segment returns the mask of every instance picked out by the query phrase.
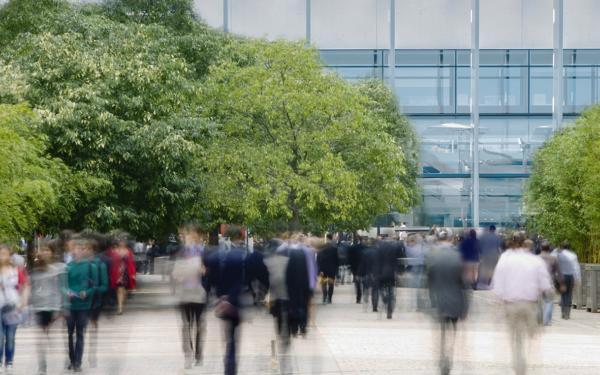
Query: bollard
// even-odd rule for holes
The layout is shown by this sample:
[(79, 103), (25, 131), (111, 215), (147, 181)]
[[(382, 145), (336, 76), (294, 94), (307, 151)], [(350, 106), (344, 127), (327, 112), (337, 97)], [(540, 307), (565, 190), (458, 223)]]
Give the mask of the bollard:
[(278, 366), (277, 352), (276, 345), (276, 340), (271, 340), (271, 369), (273, 370), (277, 370)]

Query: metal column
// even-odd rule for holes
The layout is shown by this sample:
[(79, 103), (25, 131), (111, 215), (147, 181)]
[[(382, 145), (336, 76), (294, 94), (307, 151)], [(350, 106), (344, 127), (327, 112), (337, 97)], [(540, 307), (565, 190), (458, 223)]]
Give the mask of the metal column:
[(223, 31), (225, 32), (229, 32), (229, 19), (228, 4), (229, 0), (223, 0)]
[(306, 0), (306, 41), (307, 45), (311, 45), (311, 0)]
[(564, 98), (563, 85), (564, 81), (563, 74), (564, 69), (563, 66), (564, 62), (563, 47), (563, 0), (554, 0), (553, 19), (553, 103), (553, 128), (556, 130), (562, 127), (563, 119), (563, 102)]
[(472, 169), (471, 173), (472, 181), (472, 211), (473, 227), (479, 227), (479, 159), (479, 91), (479, 29), (479, 0), (472, 0), (471, 5), (471, 121), (473, 129), (472, 136)]
[(390, 0), (390, 10), (389, 17), (390, 29), (389, 27), (390, 33), (390, 38), (389, 59), (390, 85), (392, 89), (395, 93), (395, 43), (396, 45), (395, 39), (395, 35), (396, 31), (395, 26), (395, 0)]

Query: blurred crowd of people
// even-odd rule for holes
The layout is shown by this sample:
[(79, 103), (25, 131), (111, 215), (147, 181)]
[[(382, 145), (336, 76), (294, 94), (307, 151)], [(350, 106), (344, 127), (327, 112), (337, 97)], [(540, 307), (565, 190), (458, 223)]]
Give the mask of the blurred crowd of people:
[(227, 343), (224, 364), (226, 374), (237, 374), (237, 334), (245, 304), (241, 295), (248, 291), (252, 298), (252, 305), (265, 306), (273, 317), (282, 374), (291, 370), (288, 352), (292, 338), (307, 335), (315, 296), (323, 307), (334, 303), (334, 288), (350, 279), (356, 294), (356, 303), (379, 313), (381, 303), (388, 320), (393, 318), (398, 286), (409, 287), (414, 294), (405, 309), (431, 312), (440, 327), (440, 368), (443, 375), (451, 372), (457, 323), (466, 317), (470, 303), (469, 290), (490, 289), (504, 303), (513, 349), (516, 374), (525, 372), (525, 343), (539, 324), (547, 325), (551, 323), (555, 292), (561, 293), (561, 318), (569, 320), (573, 287), (581, 278), (577, 257), (566, 242), (555, 248), (547, 241), (516, 231), (508, 235), (498, 235), (494, 226), (487, 228), (481, 237), (472, 229), (457, 234), (450, 228), (432, 228), (427, 231), (414, 231), (402, 224), (394, 236), (370, 238), (347, 233), (326, 233), (323, 237), (287, 232), (275, 238), (257, 239), (252, 250), (246, 245), (244, 231), (232, 225), (225, 232), (227, 243), (222, 239), (213, 245), (208, 243), (205, 228), (200, 224), (187, 225), (170, 238), (169, 244), (163, 251), (153, 240), (136, 252), (144, 252), (144, 259), (135, 263), (134, 250), (138, 247), (125, 233), (109, 235), (88, 232), (77, 234), (67, 232), (41, 245), (32, 265), (16, 254), (10, 245), (0, 245), (0, 273), (2, 313), (0, 356), (8, 371), (12, 371), (16, 328), (33, 315), (39, 328), (38, 351), (39, 374), (46, 374), (49, 337), (64, 330), (50, 328), (57, 324), (66, 326), (67, 368), (82, 372), (85, 332), (89, 327), (89, 367), (97, 367), (98, 322), (100, 314), (121, 315), (129, 292), (137, 288), (137, 273), (154, 274), (156, 258), (164, 259), (160, 272), (164, 281), (168, 279), (171, 293), (177, 297), (181, 319), (181, 340), (185, 369), (203, 364), (202, 349), (206, 334), (205, 313), (209, 307), (222, 322)]

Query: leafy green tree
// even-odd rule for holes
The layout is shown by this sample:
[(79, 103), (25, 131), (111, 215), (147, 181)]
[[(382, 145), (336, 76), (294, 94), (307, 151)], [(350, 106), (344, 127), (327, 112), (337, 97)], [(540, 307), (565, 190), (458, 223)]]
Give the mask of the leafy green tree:
[[(8, 73), (15, 77), (0, 79), (0, 98), (6, 102), (26, 100), (39, 112), (42, 122), (41, 130), (49, 139), (49, 155), (62, 159), (67, 166), (102, 181), (103, 192), (89, 201), (79, 200), (66, 225), (75, 229), (90, 228), (101, 231), (119, 228), (143, 238), (167, 235), (195, 214), (191, 209), (202, 187), (201, 175), (195, 171), (195, 164), (212, 134), (212, 125), (199, 113), (202, 85), (201, 80), (216, 53), (230, 38), (195, 20), (188, 10), (159, 18), (160, 9), (153, 9), (152, 17), (139, 20), (111, 19), (106, 7), (74, 5), (64, 1), (38, 0), (10, 1), (0, 9), (0, 66), (10, 66)], [(22, 90), (14, 92), (16, 80), (23, 80)], [(144, 2), (122, 1), (130, 5)], [(188, 26), (180, 27), (185, 18)]]
[(597, 263), (600, 259), (600, 186), (597, 182), (600, 177), (600, 168), (597, 163), (600, 158), (600, 106), (596, 105), (586, 111), (573, 123), (558, 131), (539, 148), (534, 153), (532, 174), (524, 193), (524, 203), (527, 213), (533, 216), (528, 222), (529, 229), (540, 233), (556, 244), (566, 240), (571, 242), (573, 249), (579, 253), (580, 261)]
[(333, 74), (327, 74), (316, 50), (300, 42), (258, 40), (235, 43), (223, 52), (206, 80), (203, 92), (205, 116), (218, 124), (217, 135), (206, 151), (209, 156), (205, 160), (205, 200), (211, 208), (227, 213), (229, 219), (266, 232), (267, 223), (287, 222), (291, 231), (332, 224), (343, 225), (348, 231), (368, 227), (376, 215), (393, 207), (403, 211), (415, 201), (415, 185), (406, 167), (413, 168), (402, 148), (415, 136), (402, 127), (408, 126), (401, 117), (393, 114), (395, 107), (393, 95), (382, 86), (372, 82), (357, 87)]
[(25, 103), (15, 105), (0, 104), (0, 157), (3, 161), (0, 165), (0, 238), (14, 241), (22, 237), (30, 240), (34, 229), (52, 231), (61, 218), (68, 218), (74, 210), (73, 201), (93, 196), (99, 182), (84, 175), (73, 175), (60, 159), (48, 157), (46, 153), (48, 142), (47, 136), (40, 132), (41, 121)]

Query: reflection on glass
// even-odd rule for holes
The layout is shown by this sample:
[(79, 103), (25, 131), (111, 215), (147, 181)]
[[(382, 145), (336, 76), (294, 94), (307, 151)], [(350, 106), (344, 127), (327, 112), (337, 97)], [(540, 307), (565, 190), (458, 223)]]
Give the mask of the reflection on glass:
[(431, 174), (443, 174), (470, 173), (472, 156), (471, 153), (471, 144), (472, 130), (469, 120), (457, 120), (454, 122), (446, 122), (448, 119), (430, 118), (413, 118), (412, 122), (421, 138), (421, 153), (422, 173)]
[(480, 152), (480, 173), (507, 174), (518, 174), (530, 172), (531, 164), (531, 152), (542, 144), (545, 139), (553, 133), (552, 122), (550, 118), (489, 118), (482, 118), (480, 123), (482, 131), (479, 142)]
[[(395, 83), (396, 91), (399, 97), (402, 108), (405, 113), (454, 113), (454, 69), (441, 67), (404, 68), (400, 67), (395, 69)], [(389, 69), (385, 68), (385, 76), (389, 78)]]
[[(396, 66), (455, 66), (455, 50), (396, 50)], [(389, 66), (388, 51), (384, 51), (384, 66)]]
[(552, 113), (553, 83), (553, 67), (532, 67), (530, 70), (530, 113)]
[(325, 65), (330, 66), (373, 66), (381, 64), (380, 58), (381, 54), (381, 51), (373, 50), (320, 50), (319, 52)]
[(341, 77), (346, 79), (350, 81), (355, 81), (360, 79), (377, 78), (381, 78), (379, 72), (380, 74), (380, 69), (376, 68), (362, 67), (351, 67), (353, 68), (345, 67), (334, 68), (338, 72)]
[(514, 223), (522, 221), (521, 215), (522, 213), (522, 195), (525, 179), (517, 178), (480, 178), (480, 221), (479, 226), (488, 226), (492, 224), (504, 227), (509, 226)]
[(455, 227), (472, 226), (471, 215), (471, 198), (472, 186), (470, 178), (425, 178), (421, 180), (424, 204), (420, 207), (415, 209), (415, 225), (436, 225), (440, 227)]
[(528, 109), (527, 100), (527, 94), (528, 68), (514, 67), (493, 67), (495, 68), (481, 67), (480, 72), (479, 105), (481, 113), (527, 113)]
[(583, 111), (586, 108), (596, 103), (599, 97), (598, 89), (599, 85), (598, 78), (598, 68), (594, 67), (565, 67), (566, 74), (565, 91), (565, 107), (564, 111), (568, 113), (574, 113)]

